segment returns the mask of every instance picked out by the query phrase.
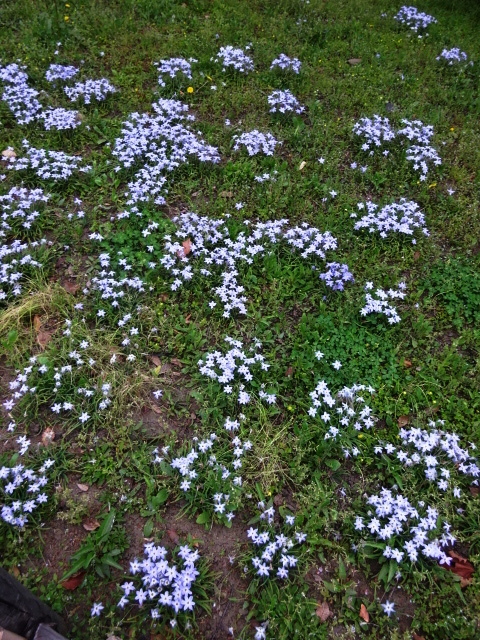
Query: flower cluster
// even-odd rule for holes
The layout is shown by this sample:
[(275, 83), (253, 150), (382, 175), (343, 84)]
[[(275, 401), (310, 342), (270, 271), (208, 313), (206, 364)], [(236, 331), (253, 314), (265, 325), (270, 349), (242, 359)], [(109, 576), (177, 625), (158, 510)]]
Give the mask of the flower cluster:
[[(403, 127), (395, 131), (392, 127), (388, 119), (375, 115), (373, 119), (362, 118), (353, 126), (353, 132), (366, 140), (361, 147), (363, 151), (369, 151), (370, 156), (374, 155), (375, 147), (380, 147), (385, 143), (399, 137), (407, 138), (413, 144), (406, 149), (406, 159), (413, 162), (414, 169), (421, 172), (420, 180), (425, 182), (428, 171), (428, 165), (433, 163), (436, 167), (441, 164), (441, 159), (437, 151), (430, 143), (434, 133), (433, 126), (424, 124), (418, 120), (410, 121), (403, 118), (402, 123)], [(390, 151), (385, 148), (383, 155), (388, 156)]]
[(260, 153), (271, 156), (274, 153), (276, 145), (281, 144), (270, 132), (263, 133), (255, 129), (249, 132), (246, 132), (240, 135), (236, 135), (232, 138), (235, 140), (234, 151), (239, 150), (241, 146), (245, 146), (250, 156), (256, 155)]
[(426, 506), (422, 500), (415, 507), (405, 496), (383, 487), (379, 494), (368, 497), (367, 503), (373, 506), (375, 511), (374, 515), (370, 512), (368, 516), (368, 522), (365, 517), (357, 516), (355, 523), (355, 529), (359, 531), (367, 530), (378, 539), (387, 542), (383, 554), (386, 558), (395, 560), (399, 564), (408, 558), (412, 564), (422, 556), (447, 565), (451, 564), (451, 558), (445, 553), (444, 548), (453, 545), (455, 538), (450, 532), (450, 526), (447, 522), (443, 522), (443, 533), (440, 533), (438, 522), (439, 518), (439, 511), (431, 506)]
[[(196, 272), (208, 277), (213, 275), (212, 265), (225, 269), (221, 272), (222, 285), (212, 289), (223, 303), (224, 317), (229, 317), (232, 311), (236, 310), (243, 315), (247, 313), (243, 286), (238, 281), (240, 263), (252, 264), (256, 255), (265, 255), (272, 245), (282, 240), (288, 245), (301, 251), (301, 257), (305, 259), (316, 257), (325, 258), (325, 252), (337, 248), (337, 242), (330, 232), (322, 233), (316, 228), (304, 223), (300, 226), (288, 228), (286, 219), (255, 223), (252, 227), (249, 236), (242, 230), (233, 240), (224, 221), (201, 217), (193, 213), (185, 213), (173, 220), (179, 226), (176, 236), (178, 240), (174, 241), (170, 235), (165, 236), (164, 255), (159, 262), (176, 278), (171, 286), (172, 290), (178, 289), (183, 283), (191, 280), (195, 274), (192, 259), (204, 258)], [(189, 239), (190, 254), (185, 257), (182, 241)], [(208, 305), (213, 309), (217, 303), (212, 300)], [(249, 221), (244, 221), (245, 228), (249, 227)]]
[(353, 274), (349, 270), (348, 265), (335, 262), (327, 263), (327, 271), (323, 273), (319, 276), (325, 283), (328, 287), (338, 291), (344, 291), (345, 283), (350, 282), (354, 282)]
[[(211, 379), (219, 382), (223, 387), (224, 394), (232, 394), (234, 389), (233, 385), (236, 375), (247, 384), (254, 378), (251, 368), (257, 365), (264, 371), (268, 370), (270, 366), (265, 360), (264, 356), (257, 351), (261, 348), (261, 343), (256, 339), (249, 349), (251, 356), (246, 353), (242, 342), (226, 336), (225, 341), (232, 346), (226, 353), (215, 351), (207, 354), (204, 359), (199, 360), (198, 364), (201, 373)], [(242, 381), (239, 385), (238, 404), (248, 404), (252, 397), (245, 389), (245, 385)], [(274, 404), (276, 400), (275, 394), (268, 394), (264, 392), (261, 396), (269, 404)]]
[(54, 129), (61, 130), (74, 129), (81, 125), (80, 115), (78, 111), (61, 108), (50, 108), (39, 114), (39, 119), (44, 120), (44, 125), (46, 130)]
[(308, 412), (311, 417), (316, 417), (319, 410), (323, 407), (323, 413), (320, 417), (325, 424), (330, 424), (324, 439), (336, 438), (349, 430), (358, 431), (371, 428), (375, 423), (375, 419), (372, 414), (372, 410), (367, 404), (361, 392), (373, 393), (374, 389), (368, 386), (356, 384), (351, 387), (343, 387), (334, 397), (325, 380), (321, 380), (313, 391), (309, 394), (312, 400), (312, 404)]
[(171, 79), (175, 78), (177, 74), (183, 74), (186, 78), (191, 79), (192, 75), (191, 63), (199, 62), (195, 59), (191, 57), (188, 61), (182, 58), (170, 58), (154, 63), (160, 75), (158, 81), (160, 86), (164, 87), (166, 86), (165, 82), (161, 76), (167, 74)]
[(48, 82), (54, 82), (58, 80), (63, 81), (67, 81), (71, 79), (78, 73), (78, 69), (76, 67), (69, 65), (51, 64), (45, 74), (45, 76)]
[(3, 496), (3, 503), (1, 507), (0, 516), (3, 521), (13, 526), (24, 527), (28, 522), (28, 514), (32, 513), (42, 504), (47, 503), (48, 497), (42, 490), (48, 482), (46, 473), (50, 467), (54, 465), (54, 460), (47, 459), (37, 473), (21, 464), (0, 467), (0, 490)]
[[(363, 203), (358, 203), (357, 207), (361, 210), (366, 207), (368, 213), (355, 223), (354, 230), (368, 229), (370, 233), (379, 232), (381, 237), (385, 238), (389, 235), (399, 233), (412, 237), (418, 228), (425, 236), (429, 236), (424, 214), (420, 210), (419, 205), (413, 201), (408, 201), (402, 197), (399, 202), (386, 205), (380, 209), (378, 205), (370, 201)], [(414, 238), (411, 243), (416, 244), (416, 240)], [(358, 214), (352, 214), (351, 217), (356, 217)]]
[(299, 114), (305, 111), (305, 107), (301, 105), (297, 98), (288, 90), (274, 90), (268, 97), (268, 103), (270, 106), (270, 113), (284, 113), (293, 112)]
[[(35, 259), (34, 253), (37, 249), (48, 245), (48, 240), (44, 239), (27, 242), (23, 242), (18, 239), (14, 240), (10, 243), (0, 244), (0, 301), (7, 299), (9, 288), (15, 297), (21, 296), (22, 291), (22, 286), (19, 281), (26, 275), (25, 271), (29, 269), (38, 269), (42, 268), (42, 263)], [(18, 270), (22, 267), (22, 271)]]
[[(10, 413), (21, 401), (35, 395), (41, 398), (38, 402), (42, 402), (54, 415), (75, 416), (81, 425), (89, 421), (92, 415), (107, 410), (111, 404), (112, 384), (106, 381), (105, 377), (99, 378), (97, 384), (91, 387), (84, 386), (86, 371), (90, 372), (96, 363), (94, 359), (88, 356), (88, 350), (91, 344), (86, 340), (75, 340), (71, 338), (70, 350), (65, 357), (58, 357), (56, 361), (48, 365), (39, 361), (36, 355), (29, 358), (29, 364), (17, 373), (16, 377), (8, 383), (12, 395), (4, 400), (3, 408)], [(68, 318), (65, 322), (64, 336), (71, 337), (73, 323)], [(14, 420), (7, 426), (11, 432), (16, 428)]]
[(291, 58), (286, 55), (282, 53), (277, 58), (272, 61), (270, 68), (272, 70), (278, 68), (283, 70), (292, 71), (298, 75), (300, 71), (301, 63), (298, 58)]
[(442, 164), (441, 158), (435, 148), (429, 145), (413, 145), (407, 149), (406, 158), (413, 163), (413, 169), (421, 171), (420, 180), (425, 182), (428, 171), (428, 165), (431, 163), (437, 166)]
[[(399, 434), (402, 446), (381, 443), (375, 447), (375, 453), (382, 454), (395, 455), (398, 461), (407, 467), (423, 465), (425, 476), (430, 482), (436, 482), (438, 488), (442, 491), (447, 491), (455, 472), (475, 478), (473, 483), (478, 485), (480, 474), (480, 468), (477, 460), (468, 450), (461, 447), (459, 434), (446, 432), (438, 427), (444, 425), (444, 421), (429, 421), (429, 430), (413, 427), (409, 429), (401, 428)], [(456, 499), (461, 497), (461, 491), (458, 486), (453, 486), (453, 495)]]
[(391, 288), (387, 291), (377, 288), (373, 294), (369, 293), (374, 287), (373, 282), (367, 282), (365, 286), (366, 295), (365, 296), (365, 305), (359, 312), (363, 316), (373, 313), (379, 313), (387, 316), (389, 324), (396, 324), (402, 320), (398, 313), (396, 307), (392, 305), (390, 301), (396, 299), (404, 299), (406, 295), (405, 291), (406, 285), (402, 282), (398, 284), (397, 291)]
[(15, 63), (4, 66), (0, 66), (0, 79), (5, 85), (2, 95), (2, 99), (6, 104), (19, 124), (27, 124), (35, 120), (43, 107), (37, 99), (39, 92), (28, 86), (28, 77), (24, 70), (24, 67)]
[(151, 607), (151, 617), (155, 620), (161, 618), (161, 612), (173, 611), (174, 615), (170, 622), (171, 626), (176, 626), (175, 616), (180, 612), (194, 611), (195, 603), (193, 591), (195, 581), (200, 574), (196, 566), (200, 557), (198, 550), (193, 550), (187, 545), (181, 546), (172, 561), (168, 561), (168, 551), (165, 547), (157, 546), (152, 543), (147, 543), (144, 547), (144, 560), (134, 559), (130, 564), (130, 573), (134, 576), (138, 574), (141, 579), (142, 586), (138, 589), (133, 581), (122, 584), (123, 595), (117, 606), (123, 608), (131, 602), (141, 607), (146, 603)]
[(82, 97), (86, 105), (91, 103), (92, 97), (99, 101), (105, 100), (108, 95), (117, 92), (117, 89), (106, 79), (103, 78), (98, 80), (87, 80), (84, 82), (77, 82), (71, 87), (65, 87), (64, 91), (68, 98), (73, 102)]
[(414, 6), (403, 6), (394, 17), (394, 19), (407, 26), (415, 32), (417, 32), (422, 29), (426, 29), (431, 24), (437, 23), (437, 20), (432, 16), (420, 11)]
[(442, 51), (436, 59), (438, 61), (444, 61), (448, 62), (449, 67), (450, 66), (464, 62), (468, 60), (468, 55), (457, 47), (455, 47), (451, 49), (443, 49)]
[(49, 200), (50, 195), (44, 193), (42, 189), (34, 189), (30, 190), (22, 187), (14, 187), (6, 194), (0, 196), (0, 238), (5, 238), (13, 232), (17, 234), (23, 232), (30, 231), (35, 222), (40, 215), (39, 206)]
[(10, 158), (7, 167), (18, 171), (30, 169), (41, 179), (64, 180), (70, 177), (75, 170), (85, 173), (91, 171), (91, 166), (81, 166), (82, 161), (82, 157), (68, 155), (63, 152), (40, 149), (30, 146), (29, 141), (24, 139), (22, 143), (26, 153), (25, 157), (15, 158)]
[[(365, 117), (361, 118), (353, 127), (353, 131), (356, 135), (360, 136), (366, 140), (362, 147), (364, 151), (370, 150), (374, 147), (379, 147), (384, 143), (393, 140), (395, 137), (395, 132), (390, 123), (389, 119), (375, 114), (372, 119)], [(369, 153), (372, 154), (373, 150)]]
[[(45, 248), (48, 244), (46, 238), (23, 243), (20, 237), (31, 234), (40, 215), (42, 206), (51, 197), (39, 189), (29, 190), (25, 188), (13, 187), (8, 193), (0, 197), (0, 300), (6, 300), (10, 290), (16, 298), (22, 293), (21, 280), (33, 269), (38, 269), (42, 267), (42, 263), (37, 260), (38, 249)], [(6, 240), (12, 238), (11, 243)]]
[(294, 529), (295, 519), (294, 515), (286, 515), (284, 519), (284, 527), (288, 531), (288, 536), (282, 531), (277, 535), (274, 524), (275, 510), (272, 505), (267, 506), (263, 501), (257, 504), (261, 511), (260, 520), (265, 520), (269, 526), (263, 530), (251, 527), (247, 532), (247, 536), (258, 550), (251, 560), (252, 565), (257, 576), (268, 578), (272, 574), (281, 579), (288, 579), (290, 570), (297, 566), (298, 558), (297, 554), (307, 537), (305, 533)]
[(229, 68), (245, 73), (254, 70), (253, 60), (241, 49), (228, 45), (227, 46), (221, 47), (214, 62), (221, 62), (223, 67), (223, 71)]
[[(185, 455), (171, 459), (170, 467), (176, 470), (183, 479), (180, 484), (180, 489), (184, 492), (186, 497), (195, 502), (195, 506), (212, 512), (219, 521), (229, 526), (235, 515), (235, 511), (239, 508), (243, 482), (242, 476), (238, 473), (243, 464), (242, 458), (252, 447), (252, 443), (248, 440), (243, 442), (237, 435), (229, 439), (229, 445), (226, 449), (216, 434), (212, 433), (208, 438), (200, 441), (195, 436), (193, 445)], [(154, 450), (154, 463), (161, 465), (169, 454), (169, 447), (163, 447), (160, 454), (158, 449)], [(231, 433), (239, 428), (239, 421), (227, 418), (225, 424), (226, 431)], [(203, 495), (202, 504), (199, 506), (199, 494)]]
[(155, 198), (155, 204), (165, 204), (163, 193), (167, 174), (188, 161), (190, 157), (197, 157), (200, 161), (217, 163), (221, 160), (217, 149), (207, 144), (181, 121), (194, 121), (194, 116), (185, 114), (189, 108), (178, 101), (161, 99), (152, 105), (156, 115), (133, 113), (123, 125), (120, 137), (116, 139), (113, 152), (123, 167), (129, 168), (143, 161), (143, 166), (138, 170), (133, 179), (128, 185), (129, 204), (134, 204)]

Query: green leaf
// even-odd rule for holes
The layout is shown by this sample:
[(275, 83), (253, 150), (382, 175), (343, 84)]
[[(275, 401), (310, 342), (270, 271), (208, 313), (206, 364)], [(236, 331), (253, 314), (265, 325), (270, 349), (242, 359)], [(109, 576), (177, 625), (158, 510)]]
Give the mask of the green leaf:
[(395, 560), (390, 560), (389, 573), (388, 571), (387, 583), (390, 583), (397, 571), (398, 567), (398, 565)]
[(112, 558), (108, 555), (102, 558), (103, 563), (120, 570), (123, 571), (123, 567)]
[(336, 471), (340, 468), (341, 464), (338, 460), (332, 459), (328, 460), (325, 460), (325, 464), (334, 471)]
[(210, 516), (209, 512), (204, 511), (197, 517), (196, 522), (198, 524), (206, 524), (210, 522)]
[(167, 488), (163, 488), (163, 489), (159, 491), (156, 495), (151, 497), (150, 502), (152, 506), (153, 509), (157, 509), (158, 507), (166, 502), (169, 496), (169, 493)]
[(153, 520), (150, 518), (145, 524), (143, 529), (143, 533), (144, 537), (148, 538), (151, 536), (153, 529)]
[(97, 531), (96, 537), (100, 539), (105, 539), (109, 534), (112, 530), (116, 515), (116, 511), (112, 509), (102, 522), (100, 527)]

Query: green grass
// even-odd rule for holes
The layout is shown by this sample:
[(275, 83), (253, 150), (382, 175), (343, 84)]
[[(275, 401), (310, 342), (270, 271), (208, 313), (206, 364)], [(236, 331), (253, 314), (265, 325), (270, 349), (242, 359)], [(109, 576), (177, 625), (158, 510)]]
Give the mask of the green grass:
[[(35, 233), (15, 226), (7, 239), (47, 237), (53, 244), (41, 251), (42, 269), (26, 270), (22, 296), (0, 305), (1, 400), (12, 395), (7, 384), (35, 353), (51, 370), (35, 377), (36, 394), (24, 396), (16, 409), (17, 431), (9, 434), (7, 412), (0, 416), (0, 466), (10, 463), (20, 433), (34, 442), (24, 459), (35, 469), (49, 455), (57, 462), (47, 493), (53, 497), (22, 532), (0, 521), (0, 540), (5, 566), (67, 619), (71, 638), (136, 637), (224, 638), (232, 626), (237, 638), (253, 638), (256, 627), (267, 622), (267, 638), (412, 638), (468, 640), (479, 637), (480, 497), (464, 478), (462, 499), (455, 501), (426, 481), (421, 467), (405, 467), (390, 457), (372, 452), (378, 441), (397, 443), (402, 418), (424, 429), (430, 419), (445, 419), (445, 429), (479, 446), (479, 229), (480, 143), (478, 5), (472, 1), (422, 0), (418, 8), (438, 18), (422, 39), (392, 20), (399, 6), (380, 0), (253, 0), (245, 4), (226, 0), (118, 0), (114, 2), (5, 0), (0, 11), (1, 64), (22, 60), (44, 106), (71, 106), (64, 95), (44, 79), (50, 62), (79, 65), (79, 79), (106, 77), (120, 90), (103, 102), (80, 107), (83, 125), (73, 132), (44, 131), (34, 124), (18, 126), (4, 102), (0, 103), (2, 149), (12, 145), (19, 156), (24, 137), (35, 147), (81, 155), (94, 168), (90, 174), (76, 173), (65, 183), (43, 182), (32, 172), (6, 172), (2, 195), (14, 186), (41, 187), (52, 196), (42, 210)], [(166, 272), (148, 268), (150, 245), (157, 260), (163, 251), (163, 236), (174, 231), (173, 216), (185, 210), (224, 221), (234, 239), (243, 223), (288, 218), (291, 224), (307, 223), (336, 236), (339, 246), (326, 260), (347, 263), (356, 280), (342, 292), (330, 291), (318, 277), (325, 262), (304, 259), (279, 242), (268, 254), (238, 268), (247, 299), (247, 316), (222, 317), (222, 306), (208, 307), (220, 278), (196, 278), (172, 292)], [(218, 148), (223, 160), (217, 165), (192, 161), (169, 174), (167, 205), (141, 204), (142, 218), (113, 219), (126, 208), (125, 192), (134, 170), (116, 171), (111, 149), (130, 113), (151, 111), (152, 101), (174, 96), (188, 105), (205, 140)], [(207, 561), (201, 574), (202, 603), (188, 625), (154, 628), (138, 608), (116, 609), (124, 574), (113, 566), (110, 575), (98, 575), (105, 549), (80, 525), (86, 517), (104, 518), (115, 511), (117, 519), (108, 548), (125, 571), (147, 538), (174, 546), (190, 538)], [(458, 577), (430, 561), (401, 565), (401, 578), (379, 550), (362, 547), (354, 516), (367, 513), (364, 496), (396, 484), (411, 502), (432, 501), (457, 535), (455, 550), (474, 565), (473, 582), (462, 589)], [(295, 513), (308, 538), (300, 564), (287, 583), (252, 578), (246, 531), (260, 498)], [(238, 510), (230, 528), (212, 509), (212, 496), (226, 486), (205, 460), (195, 487), (185, 495), (170, 461), (213, 432), (219, 433), (217, 459), (230, 466), (233, 448), (222, 424), (244, 412), (238, 436), (253, 443), (242, 464), (243, 488), (234, 497)], [(388, 157), (366, 155), (352, 129), (355, 121), (376, 114), (389, 117), (395, 127), (406, 117), (434, 125), (433, 143), (443, 160), (422, 183), (398, 144)], [(324, 378), (334, 394), (358, 382), (376, 389), (368, 403), (379, 422), (368, 432), (351, 431), (339, 442), (324, 439), (326, 425), (308, 415), (311, 391)], [(242, 406), (199, 372), (198, 362), (207, 352), (226, 350), (225, 335), (249, 344), (257, 337), (270, 370), (253, 374), (252, 403)], [(354, 231), (350, 214), (365, 200), (386, 204), (403, 197), (420, 203), (431, 236), (411, 240)], [(124, 257), (146, 284), (146, 293), (132, 292), (99, 319), (100, 295), (82, 296), (98, 272), (98, 254)], [(403, 321), (393, 326), (378, 314), (361, 317), (365, 281), (388, 289), (404, 279), (408, 296), (396, 304)], [(62, 332), (69, 317), (74, 344), (87, 339), (93, 364), (71, 372), (58, 398), (53, 369), (69, 364), (72, 347)], [(246, 75), (223, 71), (213, 60), (220, 46), (250, 44), (256, 71)], [(233, 135), (256, 128), (283, 141), (271, 158), (233, 150)], [(159, 86), (154, 61), (175, 56), (197, 58), (192, 79)], [(267, 95), (288, 87), (307, 108), (300, 117), (268, 113)], [(52, 402), (76, 401), (81, 386), (96, 389), (96, 396), (81, 403), (93, 418), (82, 426), (74, 416), (51, 414)], [(77, 590), (64, 590), (60, 580), (83, 551), (94, 550), (91, 566)], [(127, 362), (121, 343), (126, 334), (118, 322), (127, 312), (135, 314), (137, 360)], [(444, 67), (435, 59), (442, 49), (456, 46), (468, 53), (473, 67)], [(282, 52), (303, 61), (299, 76), (269, 70), (271, 61)], [(111, 384), (111, 406), (103, 413), (95, 411), (105, 382)], [(47, 452), (39, 443), (43, 430), (52, 425), (57, 437)], [(277, 404), (267, 405), (257, 399), (262, 384), (277, 395)], [(37, 340), (36, 316), (51, 336), (43, 351)], [(68, 525), (78, 541), (72, 553), (62, 552)], [(171, 447), (162, 465), (153, 465), (153, 447)], [(100, 600), (107, 606), (101, 617), (90, 619), (90, 607)], [(397, 613), (388, 619), (379, 605), (393, 599)], [(324, 601), (332, 614), (323, 622), (314, 611)], [(66, 219), (79, 209), (73, 198), (81, 198), (85, 219)], [(276, 180), (258, 184), (253, 177), (275, 171)], [(79, 495), (78, 483), (90, 486), (89, 501)], [(142, 232), (150, 220), (159, 225), (147, 238)], [(345, 458), (343, 447), (358, 447), (359, 455)], [(368, 625), (359, 616), (361, 603), (370, 611)], [(74, 294), (64, 292), (65, 281), (80, 285)], [(352, 161), (369, 167), (365, 173), (350, 168)], [(101, 242), (88, 239), (93, 231), (104, 236)], [(154, 389), (164, 390), (158, 402), (151, 397)], [(72, 310), (78, 301), (85, 301), (81, 314)], [(336, 372), (330, 364), (337, 359), (344, 365)]]

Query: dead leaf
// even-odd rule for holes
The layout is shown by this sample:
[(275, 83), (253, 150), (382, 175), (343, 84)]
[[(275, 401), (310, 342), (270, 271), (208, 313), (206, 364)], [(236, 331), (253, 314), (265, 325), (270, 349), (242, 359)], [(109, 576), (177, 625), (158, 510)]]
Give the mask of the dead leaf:
[(303, 169), (306, 165), (307, 164), (306, 161), (302, 161), (299, 166), (299, 171), (302, 171)]
[(318, 604), (315, 612), (317, 617), (323, 622), (325, 622), (332, 614), (331, 610), (326, 602), (322, 602)]
[(67, 292), (68, 293), (72, 295), (76, 295), (81, 286), (76, 283), (67, 280), (63, 282), (63, 287)]
[(41, 441), (44, 446), (48, 446), (54, 441), (55, 437), (55, 433), (53, 428), (49, 427), (47, 427), (42, 434), (41, 439)]
[(170, 361), (172, 365), (179, 367), (182, 367), (183, 365), (181, 361), (177, 358), (172, 358)]
[(180, 249), (177, 253), (178, 258), (183, 258), (187, 256), (191, 251), (192, 243), (190, 239), (188, 239), (182, 242), (182, 249)]
[(86, 518), (82, 524), (83, 528), (87, 531), (93, 531), (100, 527), (100, 523), (94, 518)]
[(85, 571), (81, 571), (61, 583), (62, 587), (67, 590), (75, 590), (82, 582), (85, 575)]
[(362, 59), (360, 58), (352, 58), (348, 60), (348, 63), (353, 66), (360, 64), (362, 61)]
[(414, 260), (417, 261), (418, 261), (420, 257), (420, 253), (419, 251), (415, 251), (413, 255)]
[(291, 366), (289, 366), (284, 374), (288, 377), (292, 376), (294, 372), (294, 368)]
[(426, 639), (422, 636), (421, 636), (414, 632), (412, 632), (412, 639), (415, 640), (424, 640)]
[(406, 358), (403, 363), (406, 368), (410, 368), (412, 366), (412, 362), (410, 360), (406, 360)]
[(77, 486), (79, 490), (83, 492), (87, 492), (89, 489), (89, 485), (83, 484), (78, 484), (77, 482)]
[(169, 538), (174, 544), (178, 544), (180, 539), (176, 531), (172, 529), (167, 529), (166, 532)]
[(159, 357), (155, 355), (150, 355), (149, 358), (150, 360), (155, 366), (160, 367), (161, 367), (161, 361)]
[(37, 342), (41, 348), (43, 350), (44, 350), (51, 339), (52, 335), (49, 331), (41, 330), (40, 330), (37, 335)]
[(37, 333), (40, 331), (41, 327), (41, 319), (39, 315), (34, 315), (33, 322), (33, 324), (34, 328)]
[(156, 405), (152, 405), (151, 408), (154, 413), (158, 414), (162, 414), (162, 409)]
[(185, 318), (185, 323), (187, 324), (191, 323), (191, 314), (188, 314)]
[(439, 564), (445, 569), (452, 572), (456, 575), (460, 577), (460, 584), (463, 589), (472, 582), (472, 576), (474, 572), (474, 567), (468, 560), (453, 550), (450, 550), (446, 552), (453, 562), (449, 565), (443, 564)]
[(220, 193), (220, 197), (227, 198), (232, 198), (233, 196), (233, 192), (231, 191), (221, 191)]
[(16, 158), (16, 154), (14, 150), (8, 148), (2, 151), (2, 157), (5, 159)]
[(362, 603), (360, 607), (359, 615), (361, 619), (368, 623), (370, 619), (368, 611), (363, 603)]
[(469, 489), (472, 496), (476, 497), (477, 496), (480, 494), (480, 488), (477, 486), (472, 485)]
[(408, 415), (403, 415), (398, 417), (397, 423), (399, 428), (402, 428), (409, 424), (410, 418)]

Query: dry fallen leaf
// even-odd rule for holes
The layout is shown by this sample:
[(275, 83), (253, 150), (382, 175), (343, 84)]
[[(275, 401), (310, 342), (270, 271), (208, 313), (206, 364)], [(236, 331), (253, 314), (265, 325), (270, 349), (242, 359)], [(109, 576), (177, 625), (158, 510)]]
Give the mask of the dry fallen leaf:
[(48, 446), (54, 441), (55, 437), (55, 433), (53, 428), (49, 427), (47, 427), (43, 432), (41, 437), (41, 441), (44, 446)]
[(155, 366), (160, 367), (161, 367), (161, 361), (159, 357), (155, 355), (150, 355), (149, 358), (150, 360)]
[(93, 531), (100, 527), (100, 523), (94, 518), (86, 518), (82, 524), (83, 528), (87, 531)]
[(303, 169), (306, 165), (306, 161), (302, 161), (299, 166), (299, 171), (302, 171)]
[(409, 360), (405, 359), (403, 363), (406, 368), (410, 368), (412, 366), (412, 362)]
[(370, 619), (368, 611), (363, 603), (362, 603), (360, 607), (359, 615), (361, 619), (368, 623)]
[(472, 583), (472, 576), (474, 572), (474, 567), (468, 560), (453, 550), (450, 550), (446, 552), (451, 559), (452, 557), (452, 562), (450, 565), (442, 564), (440, 566), (460, 577), (460, 584), (462, 589)]
[(8, 148), (2, 151), (2, 157), (5, 159), (16, 158), (16, 154), (14, 150), (12, 149), (8, 149)]
[(409, 424), (410, 419), (408, 415), (403, 415), (398, 417), (397, 423), (399, 428), (402, 428)]
[(64, 589), (71, 590), (75, 590), (82, 582), (85, 575), (85, 571), (81, 571), (68, 579), (61, 583), (61, 585)]
[(419, 635), (414, 632), (412, 632), (412, 639), (415, 640), (425, 640), (425, 638), (424, 637)]
[(231, 191), (224, 191), (220, 192), (220, 197), (227, 198), (232, 198), (233, 196), (233, 192)]
[(89, 485), (83, 484), (78, 484), (77, 482), (77, 486), (79, 490), (83, 492), (87, 492), (89, 489)]
[(191, 314), (188, 314), (185, 318), (185, 323), (187, 324), (191, 323)]
[(177, 251), (177, 255), (179, 258), (183, 258), (187, 256), (191, 251), (192, 245), (192, 243), (190, 239), (188, 239), (182, 242), (182, 249), (181, 249)]
[(33, 324), (34, 328), (37, 333), (40, 331), (41, 327), (41, 319), (39, 315), (34, 315), (33, 322)]
[(77, 284), (68, 280), (66, 280), (63, 284), (63, 288), (69, 293), (75, 296), (81, 286)]
[(417, 261), (418, 261), (420, 257), (420, 253), (419, 251), (415, 251), (413, 255), (414, 260)]
[(289, 366), (284, 374), (288, 377), (292, 376), (294, 372), (294, 368), (291, 366)]
[(325, 622), (332, 614), (331, 610), (326, 602), (322, 602), (318, 604), (315, 612), (317, 617), (323, 622)]
[(37, 342), (41, 348), (43, 350), (44, 350), (51, 339), (52, 335), (49, 331), (41, 330), (40, 330), (37, 335)]
[(152, 405), (151, 408), (153, 412), (157, 414), (161, 414), (163, 412), (161, 408), (156, 405)]
[(179, 542), (179, 537), (176, 531), (172, 529), (167, 529), (166, 532), (169, 538), (174, 544), (178, 544)]
[(478, 496), (480, 493), (480, 487), (472, 485), (469, 489), (472, 496)]
[(353, 66), (360, 64), (362, 60), (361, 58), (352, 58), (348, 60), (348, 63)]

